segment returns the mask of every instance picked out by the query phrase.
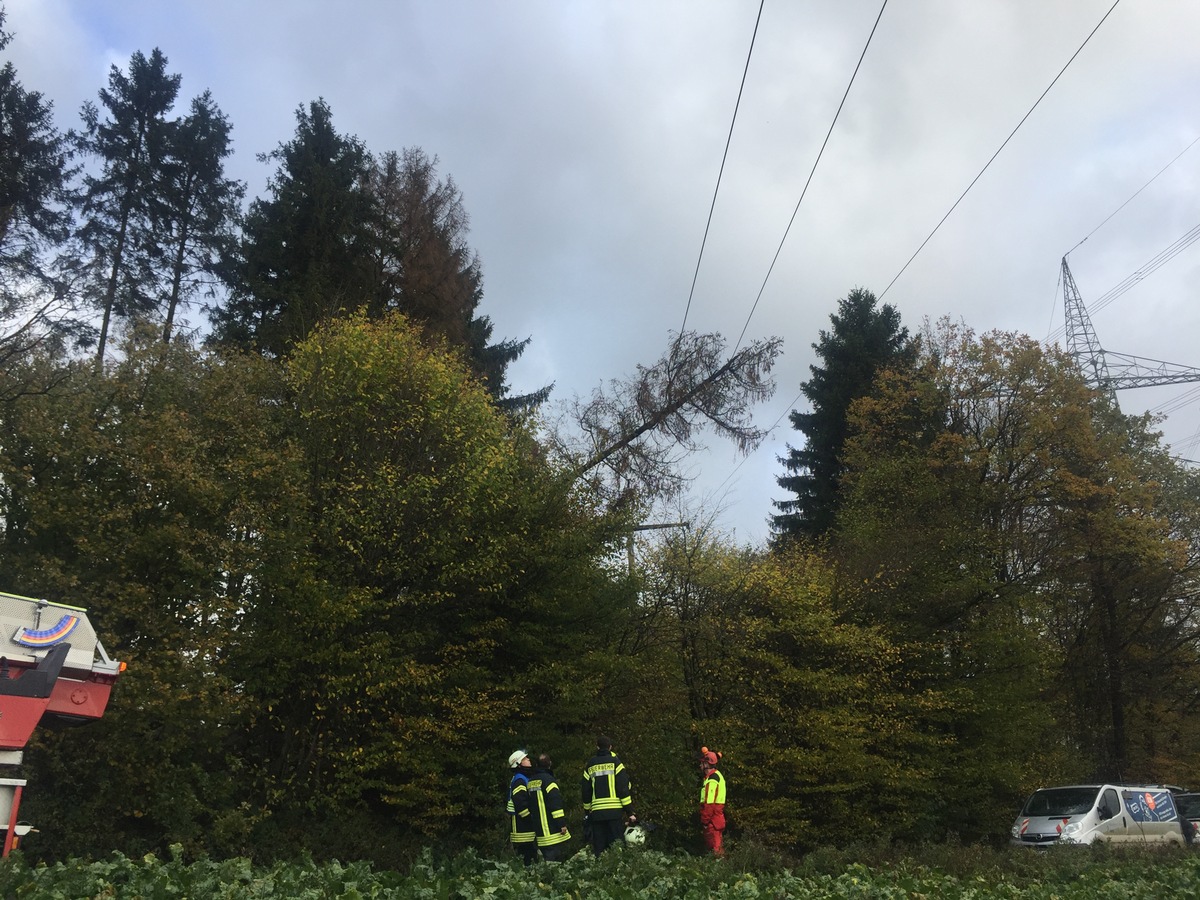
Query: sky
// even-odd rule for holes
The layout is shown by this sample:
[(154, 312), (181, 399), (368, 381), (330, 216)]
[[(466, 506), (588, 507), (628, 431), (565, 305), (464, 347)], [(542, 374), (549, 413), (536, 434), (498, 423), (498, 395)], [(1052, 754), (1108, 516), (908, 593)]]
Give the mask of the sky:
[[(554, 383), (553, 401), (564, 402), (657, 361), (681, 326), (724, 334), (729, 346), (775, 335), (783, 339), (773, 398), (757, 407), (754, 422), (770, 434), (749, 458), (717, 438), (689, 462), (695, 510), (739, 544), (765, 541), (787, 449), (802, 442), (786, 413), (807, 407), (799, 389), (818, 360), (812, 348), (843, 296), (861, 286), (895, 307), (911, 332), (945, 315), (980, 332), (998, 329), (1060, 340), (1064, 317), (1059, 271), (1065, 253), (1085, 305), (1122, 283), (1200, 223), (1200, 7), (1189, 0), (1028, 0), (762, 0), (721, 0), (4, 0), (13, 40), (6, 52), (25, 87), (52, 101), (59, 128), (78, 127), (80, 105), (97, 97), (113, 65), (126, 70), (131, 53), (160, 48), (181, 78), (180, 109), (207, 88), (232, 123), (235, 152), (226, 170), (260, 197), (274, 168), (257, 157), (293, 137), (297, 107), (324, 97), (339, 131), (359, 137), (373, 153), (420, 146), (460, 188), (485, 279), (480, 313), (495, 323), (494, 338), (532, 339), (509, 373), (514, 394)], [(1110, 351), (1200, 368), (1200, 247), (1190, 247), (1091, 316), (1097, 339)], [(1117, 398), (1125, 412), (1171, 410), (1159, 428), (1179, 455), (1200, 459), (1200, 384), (1122, 391)]]

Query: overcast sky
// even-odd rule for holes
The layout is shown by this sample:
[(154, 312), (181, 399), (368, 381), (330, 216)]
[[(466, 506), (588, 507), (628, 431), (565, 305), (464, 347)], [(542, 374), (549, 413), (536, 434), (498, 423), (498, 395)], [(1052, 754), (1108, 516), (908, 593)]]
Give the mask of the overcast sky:
[[(339, 0), (6, 0), (11, 57), (25, 86), (53, 101), (60, 128), (77, 127), (79, 110), (135, 52), (160, 48), (182, 80), (180, 106), (207, 88), (232, 122), (236, 154), (228, 171), (261, 195), (272, 169), (255, 158), (293, 136), (297, 106), (324, 97), (338, 127), (377, 152), (421, 146), (460, 187), (471, 220), (469, 239), (483, 261), (485, 296), (478, 312), (493, 318), (496, 337), (533, 339), (509, 375), (517, 393), (553, 382), (562, 401), (655, 361), (681, 326), (759, 9), (758, 0)], [(1108, 12), (1113, 0), (893, 0), (887, 6), (786, 241), (784, 233), (882, 5), (874, 0), (766, 0), (686, 327), (737, 339), (784, 338), (775, 396), (755, 416), (772, 436), (747, 460), (720, 441), (695, 462), (696, 494), (723, 508), (719, 523), (739, 543), (765, 540), (783, 454), (800, 437), (786, 421), (815, 359), (811, 346), (841, 298), (857, 285), (881, 294)], [(1058, 266), (1068, 250), (1072, 271), (1085, 303), (1100, 297), (1200, 224), (1200, 143), (1181, 155), (1200, 135), (1200, 4), (1190, 0), (1123, 0), (939, 230), (883, 297), (915, 332), (926, 317), (950, 316), (978, 330), (1019, 330), (1043, 341), (1064, 325)], [(1110, 350), (1200, 368), (1200, 247), (1192, 247), (1092, 316), (1097, 338)], [(1199, 384), (1121, 392), (1126, 412), (1180, 405), (1161, 427), (1184, 456), (1198, 458)]]

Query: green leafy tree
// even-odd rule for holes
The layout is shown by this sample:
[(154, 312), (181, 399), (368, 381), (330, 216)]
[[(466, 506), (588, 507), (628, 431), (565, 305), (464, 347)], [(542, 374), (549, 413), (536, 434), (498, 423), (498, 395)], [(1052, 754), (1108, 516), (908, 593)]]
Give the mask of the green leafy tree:
[[(92, 366), (45, 356), (30, 360), (26, 380), (43, 388), (0, 407), (6, 438), (0, 446), (0, 515), (4, 524), (0, 555), (8, 589), (86, 607), (110, 655), (129, 663), (103, 719), (79, 730), (37, 731), (25, 763), (30, 786), (23, 809), (35, 822), (52, 823), (38, 843), (47, 853), (100, 855), (115, 849), (142, 854), (177, 842), (195, 852), (247, 853), (246, 836), (258, 812), (247, 786), (239, 737), (249, 716), (239, 674), (230, 667), (230, 655), (243, 635), (248, 587), (271, 575), (268, 547), (278, 545), (279, 522), (296, 521), (300, 467), (291, 463), (277, 425), (279, 384), (270, 368), (254, 358), (201, 357), (183, 340), (165, 350), (148, 331), (123, 348), (121, 363), (100, 373)], [(292, 545), (278, 553), (290, 563), (297, 558)]]
[[(952, 832), (970, 840), (998, 837), (1009, 824), (1006, 817), (1033, 779), (1081, 776), (1056, 749), (1054, 719), (1040, 692), (1055, 671), (1040, 648), (1041, 635), (1025, 616), (1026, 604), (1037, 591), (1031, 584), (1005, 580), (997, 533), (988, 527), (996, 510), (988, 486), (986, 453), (970, 453), (971, 443), (946, 421), (947, 393), (918, 373), (896, 372), (882, 374), (872, 395), (853, 404), (850, 418), (854, 426), (844, 454), (843, 502), (830, 547), (840, 565), (836, 608), (848, 621), (877, 628), (904, 650), (903, 683), (939, 695), (944, 703), (914, 712), (914, 723), (924, 733), (937, 738), (920, 764), (945, 787), (925, 797), (913, 812), (922, 827)], [(1022, 750), (1031, 742), (1047, 749), (1033, 761)]]
[[(257, 637), (242, 648), (247, 687), (265, 713), (253, 728), (269, 790), (277, 797), (276, 841), (312, 831), (312, 817), (343, 823), (322, 853), (392, 855), (415, 840), (464, 840), (495, 827), (494, 808), (503, 777), (497, 747), (520, 739), (524, 729), (548, 734), (565, 727), (559, 690), (580, 698), (581, 671), (604, 671), (611, 663), (585, 640), (590, 628), (617, 614), (630, 595), (614, 589), (602, 560), (610, 552), (616, 526), (595, 515), (567, 477), (546, 468), (527, 434), (511, 427), (458, 358), (430, 344), (418, 328), (395, 314), (375, 322), (358, 315), (328, 321), (297, 346), (288, 361), (298, 440), (309, 465), (309, 517), (317, 526), (302, 574), (279, 583), (259, 585), (246, 630)], [(362, 826), (346, 831), (346, 814)]]
[[(1185, 550), (1148, 463), (1160, 457), (1146, 452), (1154, 441), (1106, 414), (1067, 357), (1020, 335), (974, 334), (944, 323), (926, 339), (931, 352), (919, 373), (886, 373), (852, 411), (853, 432), (844, 455), (846, 499), (835, 538), (853, 600), (844, 609), (858, 621), (875, 623), (919, 649), (924, 683), (956, 691), (952, 717), (928, 723), (953, 739), (940, 764), (967, 798), (974, 784), (1014, 797), (1051, 769), (1068, 778), (1158, 777), (1158, 773), (1130, 754), (1127, 713), (1138, 699), (1165, 686), (1162, 674), (1193, 658), (1194, 642), (1166, 640), (1190, 615), (1180, 601), (1189, 585)], [(1014, 764), (1027, 741), (1074, 752), (1041, 757), (1036, 773)], [(976, 790), (961, 830), (987, 829), (988, 796)]]
[(167, 73), (167, 59), (157, 47), (148, 58), (139, 51), (132, 55), (127, 74), (112, 65), (107, 86), (99, 92), (102, 109), (89, 101), (82, 110), (84, 130), (79, 143), (83, 152), (99, 161), (99, 173), (85, 175), (80, 238), (93, 261), (88, 294), (101, 314), (96, 361), (102, 364), (114, 317), (130, 319), (149, 313), (156, 307), (157, 289), (155, 263), (161, 252), (155, 228), (162, 209), (162, 166), (169, 151), (170, 127), (167, 117), (177, 98), (181, 76)]
[(691, 755), (703, 742), (724, 752), (723, 770), (731, 782), (733, 835), (795, 854), (823, 844), (861, 840), (865, 834), (911, 838), (921, 833), (925, 805), (939, 793), (928, 762), (944, 738), (918, 730), (919, 714), (944, 708), (948, 700), (931, 687), (909, 683), (905, 651), (882, 630), (840, 621), (833, 599), (837, 582), (835, 570), (820, 558), (792, 550), (771, 555), (732, 548), (709, 536), (674, 531), (653, 560), (649, 594), (672, 613), (662, 624), (674, 637), (675, 647), (657, 652), (677, 662), (691, 716), (691, 729), (677, 734), (676, 757), (693, 769)]
[(909, 365), (914, 357), (914, 347), (905, 328), (901, 327), (899, 313), (888, 304), (877, 307), (877, 298), (869, 291), (858, 287), (838, 302), (838, 312), (831, 315), (832, 331), (820, 331), (820, 340), (812, 346), (823, 364), (810, 366), (811, 378), (800, 387), (812, 407), (811, 413), (790, 412), (791, 425), (805, 436), (803, 447), (789, 447), (787, 456), (781, 459), (787, 474), (777, 478), (777, 484), (795, 496), (773, 502), (780, 513), (771, 518), (776, 538), (819, 537), (832, 526), (840, 500), (839, 483), (843, 468), (840, 458), (848, 433), (847, 415), (853, 400), (869, 393), (876, 374), (887, 367)]

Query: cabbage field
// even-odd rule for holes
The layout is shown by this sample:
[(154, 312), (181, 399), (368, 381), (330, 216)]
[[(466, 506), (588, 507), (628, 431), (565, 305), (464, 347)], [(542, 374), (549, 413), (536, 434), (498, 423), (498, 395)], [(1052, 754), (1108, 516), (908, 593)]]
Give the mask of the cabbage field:
[[(419, 898), (450, 900), (473, 898), (569, 898), (573, 900), (632, 900), (640, 898), (899, 898), (906, 900), (1013, 898), (1064, 900), (1071, 898), (1200, 898), (1200, 856), (1181, 852), (1133, 853), (1088, 850), (1020, 851), (980, 856), (966, 850), (967, 863), (942, 866), (920, 861), (920, 854), (885, 864), (815, 858), (790, 869), (767, 864), (756, 871), (745, 866), (746, 859), (721, 860), (618, 848), (597, 860), (584, 851), (560, 864), (540, 864), (526, 871), (513, 860), (492, 861), (470, 853), (436, 863), (428, 852), (405, 873), (377, 870), (364, 863), (291, 863), (257, 868), (245, 860), (130, 859), (118, 854), (101, 861), (75, 861), (32, 867), (18, 853), (0, 863), (0, 896), (7, 898), (106, 898), (201, 900), (260, 898), (264, 900), (345, 900)], [(938, 860), (954, 863), (942, 853)]]

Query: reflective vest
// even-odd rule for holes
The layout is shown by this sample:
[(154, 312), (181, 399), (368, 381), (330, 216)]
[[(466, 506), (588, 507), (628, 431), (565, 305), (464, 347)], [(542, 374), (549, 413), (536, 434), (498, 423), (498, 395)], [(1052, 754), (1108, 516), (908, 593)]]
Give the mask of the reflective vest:
[(509, 834), (510, 841), (514, 843), (525, 843), (535, 841), (535, 827), (528, 788), (529, 780), (525, 774), (518, 772), (513, 776), (508, 793), (507, 808), (510, 823)]
[(717, 770), (713, 770), (706, 778), (702, 784), (700, 791), (700, 804), (705, 805), (715, 804), (723, 807), (726, 801), (726, 783), (722, 774)]
[(569, 831), (563, 831), (566, 818), (560, 791), (552, 773), (546, 770), (539, 770), (529, 781), (528, 788), (533, 810), (533, 817), (538, 847), (552, 846), (570, 840)]

